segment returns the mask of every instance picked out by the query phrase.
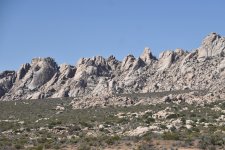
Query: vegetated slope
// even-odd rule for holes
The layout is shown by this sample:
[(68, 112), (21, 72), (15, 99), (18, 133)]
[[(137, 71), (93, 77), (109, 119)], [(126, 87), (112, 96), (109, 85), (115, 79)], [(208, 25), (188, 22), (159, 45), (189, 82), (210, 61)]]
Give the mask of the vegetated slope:
[(225, 72), (225, 61), (224, 57), (225, 45), (225, 38), (215, 33), (210, 33), (203, 41), (200, 47), (190, 52), (181, 49), (177, 49), (173, 51), (165, 51), (161, 53), (158, 60), (152, 53), (149, 48), (145, 48), (143, 54), (138, 58), (136, 58), (132, 55), (128, 55), (121, 61), (117, 60), (113, 55), (106, 59), (100, 56), (98, 56), (91, 58), (83, 58), (79, 60), (75, 66), (63, 64), (58, 66), (54, 59), (50, 58), (34, 58), (31, 63), (24, 64), (18, 71), (5, 71), (0, 74), (0, 100), (7, 100), (34, 99), (66, 97), (89, 96), (99, 96), (119, 94), (130, 93), (140, 93), (189, 89), (197, 90), (200, 89), (204, 90), (205, 89), (209, 90), (216, 99), (223, 98), (224, 94)]
[(195, 104), (188, 104), (184, 102), (179, 104), (171, 103), (164, 103), (153, 105), (139, 105), (128, 107), (118, 107), (75, 109), (71, 108), (71, 98), (64, 98), (62, 99), (48, 99), (32, 100), (10, 101), (0, 101), (0, 150), (28, 149), (28, 150), (41, 149), (62, 149), (66, 150), (89, 149), (167, 149), (225, 149), (225, 144), (224, 133), (225, 129), (224, 125), (225, 117), (225, 101), (217, 101), (203, 106)]

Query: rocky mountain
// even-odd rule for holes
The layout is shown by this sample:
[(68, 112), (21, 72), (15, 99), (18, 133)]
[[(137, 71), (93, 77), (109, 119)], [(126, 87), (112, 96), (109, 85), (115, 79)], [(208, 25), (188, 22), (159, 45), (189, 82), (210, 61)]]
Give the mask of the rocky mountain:
[(121, 61), (117, 60), (113, 55), (108, 58), (105, 58), (98, 56), (91, 58), (81, 58), (75, 66), (65, 64), (59, 65), (51, 58), (36, 58), (32, 59), (31, 63), (23, 64), (18, 71), (5, 71), (0, 74), (0, 100), (40, 99), (45, 98), (70, 97), (112, 95), (120, 93), (140, 93), (164, 91), (169, 91), (185, 89), (207, 89), (212, 93), (218, 97), (223, 94), (225, 85), (225, 38), (215, 33), (211, 33), (204, 39), (199, 48), (196, 49), (190, 52), (181, 49), (177, 49), (173, 51), (169, 50), (161, 53), (158, 59), (152, 54), (150, 48), (145, 48), (143, 54), (138, 58), (136, 58), (132, 55), (128, 55)]

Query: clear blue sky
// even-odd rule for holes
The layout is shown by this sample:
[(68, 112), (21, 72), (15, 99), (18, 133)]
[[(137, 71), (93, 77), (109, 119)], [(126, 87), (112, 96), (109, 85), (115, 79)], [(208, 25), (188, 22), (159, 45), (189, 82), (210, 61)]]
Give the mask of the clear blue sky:
[(225, 37), (225, 0), (126, 0), (0, 0), (0, 71), (13, 69), (17, 70), (22, 63), (30, 62), (33, 57), (45, 57), (49, 56), (55, 58), (58, 64), (65, 63), (74, 65), (80, 57), (91, 57), (96, 55), (100, 55), (107, 57), (113, 54), (121, 61), (127, 54), (133, 54), (136, 58), (140, 55), (145, 47), (150, 47), (155, 55), (158, 57), (159, 53), (165, 50), (179, 48), (190, 50), (198, 47), (205, 36), (211, 32), (216, 32)]

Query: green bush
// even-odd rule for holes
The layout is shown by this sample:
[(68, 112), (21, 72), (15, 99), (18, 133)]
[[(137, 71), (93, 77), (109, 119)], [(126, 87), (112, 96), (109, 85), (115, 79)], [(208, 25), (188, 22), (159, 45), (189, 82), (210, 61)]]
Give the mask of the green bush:
[(208, 148), (210, 145), (213, 149), (214, 146), (221, 146), (225, 144), (224, 136), (219, 134), (211, 134), (209, 135), (203, 135), (200, 139), (199, 144), (200, 148), (205, 149), (203, 148)]
[(49, 129), (52, 129), (54, 126), (62, 124), (62, 122), (58, 120), (53, 120), (55, 121), (50, 122), (48, 126)]
[(25, 147), (23, 145), (19, 144), (15, 144), (15, 148), (18, 149), (23, 149)]
[(72, 134), (81, 130), (81, 128), (77, 125), (76, 125), (69, 127), (69, 131), (68, 129), (69, 134)]
[(78, 146), (78, 150), (91, 150), (91, 148), (88, 144), (87, 146), (87, 143), (82, 143)]
[(199, 123), (206, 122), (208, 121), (204, 118), (202, 118), (198, 121), (201, 122)]
[(166, 140), (179, 140), (180, 138), (179, 134), (175, 132), (164, 132), (162, 136), (163, 139)]
[(93, 128), (93, 125), (87, 122), (82, 121), (80, 122), (79, 122), (81, 126), (91, 128)]
[(43, 145), (38, 145), (40, 146), (37, 146), (35, 150), (43, 150)]
[(155, 119), (153, 118), (148, 118), (145, 120), (146, 121), (144, 122), (149, 124), (155, 122)]
[(113, 145), (114, 144), (121, 139), (120, 138), (120, 137), (116, 135), (117, 136), (110, 136), (107, 138), (106, 138), (105, 142), (109, 145)]
[(166, 119), (175, 119), (179, 117), (179, 114), (171, 114), (167, 116)]
[(121, 124), (125, 124), (129, 122), (130, 121), (126, 118), (118, 118), (116, 121), (116, 123)]

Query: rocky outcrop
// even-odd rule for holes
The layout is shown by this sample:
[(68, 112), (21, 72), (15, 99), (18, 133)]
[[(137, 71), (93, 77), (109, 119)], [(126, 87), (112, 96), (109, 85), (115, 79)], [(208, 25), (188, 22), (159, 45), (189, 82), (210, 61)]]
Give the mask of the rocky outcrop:
[(159, 70), (163, 70), (169, 68), (173, 62), (175, 58), (175, 56), (174, 51), (165, 51), (161, 53), (159, 57)]
[(62, 77), (60, 78), (64, 79), (73, 78), (75, 74), (76, 70), (77, 69), (73, 66), (65, 64), (62, 64), (61, 66), (60, 64), (59, 71)]
[(208, 35), (203, 41), (201, 45), (198, 50), (198, 59), (205, 59), (212, 56), (224, 56), (225, 50), (225, 37), (222, 37), (216, 33), (212, 33)]
[(125, 57), (122, 62), (121, 67), (121, 71), (127, 71), (132, 68), (136, 59), (135, 58), (133, 55), (129, 55)]
[(31, 82), (28, 86), (29, 89), (32, 90), (33, 90), (41, 86), (50, 80), (58, 70), (58, 67), (55, 61), (51, 58), (36, 58), (32, 60), (31, 67), (32, 78)]
[(152, 55), (150, 48), (146, 47), (144, 50), (144, 51), (140, 57), (146, 64), (150, 64), (154, 62), (156, 60), (157, 60), (155, 56)]
[(30, 68), (31, 67), (29, 63), (25, 63), (27, 64), (23, 64), (19, 70), (18, 69), (17, 76), (17, 80), (21, 80), (26, 74)]
[[(75, 66), (64, 64), (58, 66), (53, 58), (34, 58), (31, 63), (24, 64), (17, 72), (13, 71), (7, 71), (0, 73), (0, 100), (38, 99), (46, 98), (69, 97), (82, 97), (86, 96), (91, 97), (95, 96), (110, 95), (129, 93), (143, 93), (150, 92), (169, 91), (185, 89), (208, 89), (217, 96), (223, 97), (223, 91), (225, 75), (225, 57), (223, 53), (225, 49), (224, 38), (217, 34), (213, 33), (204, 39), (201, 46), (197, 49), (191, 52), (180, 49), (165, 51), (160, 54), (159, 59), (153, 56), (149, 48), (145, 48), (140, 57), (136, 58), (132, 55), (128, 55), (121, 61), (117, 60), (113, 55), (108, 58), (103, 58), (102, 56), (98, 56), (91, 58), (83, 58), (78, 61)], [(105, 105), (102, 101), (100, 105)]]
[(14, 71), (5, 71), (1, 73), (0, 74), (0, 98), (6, 93), (10, 90), (13, 85), (14, 81), (15, 83), (16, 76), (16, 72)]

